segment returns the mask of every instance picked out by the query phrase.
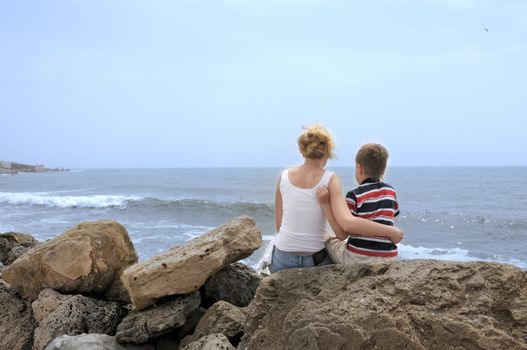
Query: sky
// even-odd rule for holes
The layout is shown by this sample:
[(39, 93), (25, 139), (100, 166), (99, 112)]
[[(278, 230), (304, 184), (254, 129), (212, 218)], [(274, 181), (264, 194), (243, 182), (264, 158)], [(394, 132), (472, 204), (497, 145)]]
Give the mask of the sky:
[(364, 142), (380, 142), (389, 149), (391, 166), (432, 166), (527, 165), (527, 0), (382, 0), (376, 1), (312, 0), (0, 0), (0, 160), (69, 168), (291, 166), (302, 162), (295, 142), (303, 127), (317, 122), (326, 126), (336, 139), (338, 159), (330, 161), (333, 166), (353, 166), (356, 151)]

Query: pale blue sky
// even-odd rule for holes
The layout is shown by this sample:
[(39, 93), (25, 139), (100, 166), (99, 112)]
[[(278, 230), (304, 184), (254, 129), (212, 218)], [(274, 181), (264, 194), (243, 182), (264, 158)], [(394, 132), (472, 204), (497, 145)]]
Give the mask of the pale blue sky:
[(310, 0), (143, 0), (45, 0), (0, 0), (0, 159), (67, 167), (290, 166), (300, 161), (295, 142), (302, 126), (318, 121), (326, 125), (336, 137), (338, 159), (331, 163), (336, 166), (353, 165), (355, 152), (364, 141), (383, 142), (391, 152), (390, 165), (527, 165), (527, 0), (402, 0), (368, 1)]

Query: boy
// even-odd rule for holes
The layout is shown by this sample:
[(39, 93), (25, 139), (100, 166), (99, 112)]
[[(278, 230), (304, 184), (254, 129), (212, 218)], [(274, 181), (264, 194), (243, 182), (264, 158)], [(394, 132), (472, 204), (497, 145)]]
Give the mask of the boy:
[[(347, 193), (346, 201), (351, 212), (354, 216), (375, 221), (382, 224), (393, 226), (395, 217), (399, 214), (399, 210), (395, 190), (389, 185), (381, 181), (384, 174), (389, 154), (385, 147), (379, 144), (369, 143), (362, 146), (356, 156), (356, 165), (355, 176), (359, 186)], [(378, 263), (393, 259), (398, 255), (397, 246), (386, 237), (367, 236), (347, 233), (340, 228), (333, 217), (329, 203), (329, 194), (326, 189), (320, 189), (317, 194), (321, 205), (327, 218), (337, 237), (331, 237), (326, 242), (326, 249), (334, 262), (348, 265), (359, 263)]]

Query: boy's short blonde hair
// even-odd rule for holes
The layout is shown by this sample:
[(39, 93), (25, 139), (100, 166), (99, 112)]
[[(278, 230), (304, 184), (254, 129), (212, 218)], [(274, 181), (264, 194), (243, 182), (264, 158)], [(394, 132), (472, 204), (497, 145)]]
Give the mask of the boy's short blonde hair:
[(383, 146), (379, 144), (373, 143), (369, 143), (362, 146), (359, 150), (356, 156), (356, 163), (361, 165), (364, 169), (366, 175), (377, 180), (381, 179), (385, 172), (389, 155), (387, 149)]
[(305, 158), (320, 159), (325, 157), (330, 158), (334, 158), (334, 153), (333, 153), (335, 146), (332, 136), (326, 128), (319, 124), (315, 124), (315, 125), (304, 127), (304, 132), (299, 136), (298, 141), (299, 150)]

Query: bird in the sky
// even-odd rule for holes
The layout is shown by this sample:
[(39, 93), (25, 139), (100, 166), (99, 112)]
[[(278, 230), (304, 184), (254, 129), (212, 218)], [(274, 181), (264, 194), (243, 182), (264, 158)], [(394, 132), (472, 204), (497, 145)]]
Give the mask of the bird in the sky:
[(485, 31), (488, 32), (489, 32), (489, 29), (488, 28), (484, 28)]

